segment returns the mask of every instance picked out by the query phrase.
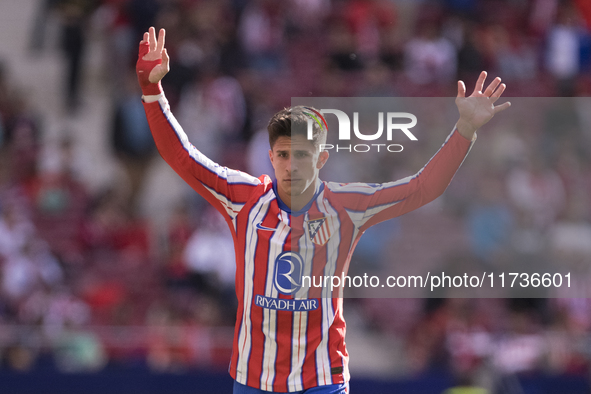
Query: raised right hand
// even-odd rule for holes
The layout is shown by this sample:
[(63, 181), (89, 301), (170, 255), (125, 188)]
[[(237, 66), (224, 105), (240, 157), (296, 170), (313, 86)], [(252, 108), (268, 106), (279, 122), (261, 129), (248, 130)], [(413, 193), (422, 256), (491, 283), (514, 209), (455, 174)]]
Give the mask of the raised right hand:
[(150, 27), (148, 32), (144, 33), (143, 39), (140, 43), (138, 60), (136, 66), (136, 70), (140, 86), (144, 95), (156, 95), (162, 92), (160, 84), (161, 79), (169, 72), (169, 57), (164, 47), (165, 39), (165, 30), (160, 28), (158, 39), (156, 39), (155, 31), (154, 27)]

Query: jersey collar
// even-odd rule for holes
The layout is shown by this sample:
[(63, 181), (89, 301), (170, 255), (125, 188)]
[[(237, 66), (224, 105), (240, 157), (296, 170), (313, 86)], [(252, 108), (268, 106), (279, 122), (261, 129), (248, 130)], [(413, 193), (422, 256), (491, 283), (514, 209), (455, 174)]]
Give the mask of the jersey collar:
[(279, 208), (284, 211), (293, 216), (298, 216), (303, 214), (307, 212), (310, 208), (317, 196), (323, 191), (324, 187), (324, 183), (318, 179), (316, 185), (316, 191), (314, 195), (308, 203), (301, 209), (293, 213), (290, 208), (283, 202), (279, 196), (277, 189), (277, 182), (276, 178), (273, 182), (273, 190), (276, 196)]

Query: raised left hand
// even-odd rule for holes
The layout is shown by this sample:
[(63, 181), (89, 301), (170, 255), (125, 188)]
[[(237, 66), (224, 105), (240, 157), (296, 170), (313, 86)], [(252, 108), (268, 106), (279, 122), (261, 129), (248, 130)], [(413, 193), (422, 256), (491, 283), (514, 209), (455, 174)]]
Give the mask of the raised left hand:
[(458, 90), (456, 102), (460, 115), (457, 125), (458, 130), (465, 138), (472, 139), (476, 131), (490, 120), (496, 114), (510, 107), (511, 103), (507, 102), (496, 106), (494, 104), (505, 91), (506, 85), (501, 83), (501, 78), (497, 77), (483, 90), (487, 74), (484, 70), (480, 75), (477, 81), (473, 92), (469, 97), (465, 97), (466, 91), (465, 85), (462, 81), (458, 81)]

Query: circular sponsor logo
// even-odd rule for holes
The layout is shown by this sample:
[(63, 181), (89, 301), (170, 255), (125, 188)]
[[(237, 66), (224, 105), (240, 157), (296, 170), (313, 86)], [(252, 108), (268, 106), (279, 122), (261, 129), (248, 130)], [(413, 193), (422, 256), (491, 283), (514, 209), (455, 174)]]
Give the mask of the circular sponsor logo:
[(301, 288), (301, 280), (303, 264), (303, 259), (297, 252), (287, 251), (282, 253), (276, 258), (275, 262), (274, 285), (281, 294), (290, 295), (294, 293)]

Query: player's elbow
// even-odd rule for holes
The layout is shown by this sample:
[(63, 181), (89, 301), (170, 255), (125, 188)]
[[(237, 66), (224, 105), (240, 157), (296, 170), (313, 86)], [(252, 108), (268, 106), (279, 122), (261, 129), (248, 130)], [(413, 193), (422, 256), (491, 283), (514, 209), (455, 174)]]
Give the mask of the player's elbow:
[(445, 183), (440, 183), (442, 184), (430, 185), (429, 187), (425, 187), (424, 186), (422, 195), (424, 196), (425, 204), (429, 203), (435, 200), (444, 194), (449, 184), (449, 183), (443, 184)]

